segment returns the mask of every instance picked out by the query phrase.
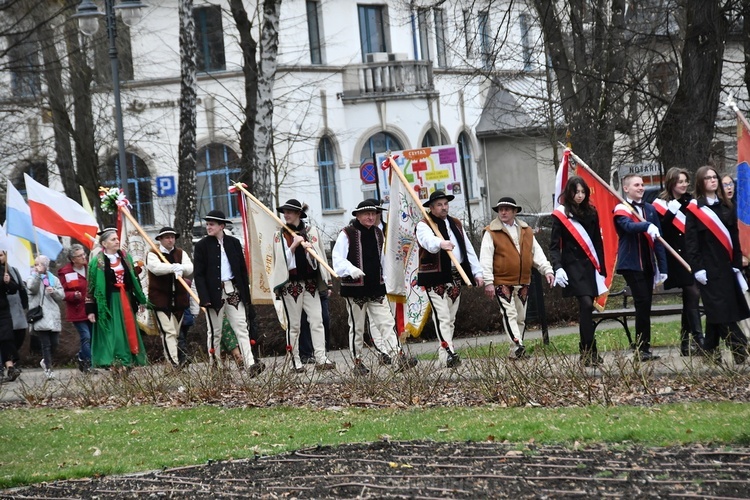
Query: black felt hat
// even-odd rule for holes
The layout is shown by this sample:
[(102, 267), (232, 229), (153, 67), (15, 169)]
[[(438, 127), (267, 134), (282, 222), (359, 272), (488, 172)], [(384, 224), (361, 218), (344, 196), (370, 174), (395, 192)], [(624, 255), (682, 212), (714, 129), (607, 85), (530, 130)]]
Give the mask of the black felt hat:
[(299, 200), (293, 199), (289, 199), (282, 205), (276, 208), (277, 212), (281, 213), (285, 210), (292, 210), (301, 212), (300, 218), (306, 218), (307, 216), (305, 212), (302, 204)]
[(159, 232), (155, 237), (156, 240), (158, 240), (163, 236), (172, 234), (175, 238), (179, 238), (180, 235), (171, 227), (167, 226), (166, 226), (162, 228), (161, 228)]
[(374, 199), (368, 199), (363, 201), (358, 204), (357, 208), (352, 211), (352, 215), (356, 216), (360, 212), (373, 211), (378, 212), (382, 212), (386, 210), (382, 207), (381, 203)]
[(517, 205), (514, 199), (510, 197), (502, 197), (494, 207), (492, 207), (493, 211), (498, 212), (499, 208), (504, 206), (507, 207), (512, 207), (516, 209), (516, 213), (520, 212), (523, 208), (521, 206)]
[(217, 222), (223, 224), (232, 224), (232, 221), (226, 218), (224, 212), (220, 210), (212, 210), (207, 213), (207, 215), (202, 218), (206, 221), (212, 221)]
[(441, 190), (436, 190), (430, 194), (429, 199), (423, 203), (423, 207), (428, 208), (431, 204), (433, 202), (439, 199), (447, 199), (449, 202), (456, 198), (454, 195), (447, 194)]

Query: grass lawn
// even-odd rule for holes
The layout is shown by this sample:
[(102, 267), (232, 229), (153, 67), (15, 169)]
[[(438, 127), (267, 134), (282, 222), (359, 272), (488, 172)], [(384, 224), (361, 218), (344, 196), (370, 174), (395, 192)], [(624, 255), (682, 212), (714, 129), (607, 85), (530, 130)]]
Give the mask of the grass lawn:
[(610, 444), (675, 445), (697, 442), (742, 445), (750, 445), (750, 403), (704, 403), (666, 404), (653, 407), (515, 408), (486, 407), (469, 408), (360, 409), (356, 408), (317, 410), (306, 408), (225, 409), (211, 406), (176, 408), (145, 406), (111, 409), (66, 410), (38, 408), (4, 409), (0, 423), (0, 446), (7, 452), (0, 455), (0, 488), (57, 479), (133, 472), (205, 462), (209, 460), (251, 457), (257, 454), (272, 454), (311, 446), (373, 441), (386, 438), (396, 440), (475, 441), (507, 441), (521, 445), (531, 440), (539, 444), (606, 443)]

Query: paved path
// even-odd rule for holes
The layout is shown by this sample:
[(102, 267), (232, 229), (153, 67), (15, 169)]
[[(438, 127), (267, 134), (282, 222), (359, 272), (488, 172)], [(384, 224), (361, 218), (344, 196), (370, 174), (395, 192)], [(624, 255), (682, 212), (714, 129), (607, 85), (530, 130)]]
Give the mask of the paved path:
[[(20, 401), (22, 398), (18, 391), (22, 384), (32, 387), (42, 386), (46, 382), (44, 374), (41, 368), (24, 368), (21, 376), (16, 382), (0, 384), (0, 402)], [(681, 358), (676, 347), (653, 349), (663, 357), (656, 362), (659, 368), (659, 372), (667, 373), (682, 370), (685, 366), (684, 360), (689, 358)], [(459, 352), (469, 347), (493, 344), (508, 344), (507, 336), (503, 334), (457, 339), (455, 343), (456, 348)], [(408, 347), (412, 354), (417, 355), (437, 352), (438, 344), (436, 340), (431, 341), (410, 343)], [(337, 350), (329, 353), (329, 358), (334, 361), (344, 372), (348, 372), (351, 361), (347, 350)], [(57, 378), (49, 383), (56, 384), (66, 384), (72, 377), (81, 376), (78, 370), (73, 368), (62, 368), (54, 370)], [(561, 335), (577, 333), (579, 327), (573, 326), (548, 329), (550, 338)], [(542, 339), (541, 330), (526, 331), (525, 340)], [(666, 316), (652, 319), (653, 323), (679, 321), (679, 316)], [(604, 352), (605, 362), (617, 355), (622, 355), (622, 352)], [(100, 371), (96, 377), (109, 376), (105, 371)], [(275, 358), (269, 358), (266, 362), (271, 361)]]

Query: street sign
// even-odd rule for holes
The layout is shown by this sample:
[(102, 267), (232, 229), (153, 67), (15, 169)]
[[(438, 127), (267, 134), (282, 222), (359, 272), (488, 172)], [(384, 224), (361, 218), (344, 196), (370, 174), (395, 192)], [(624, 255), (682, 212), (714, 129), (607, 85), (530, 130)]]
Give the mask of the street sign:
[(360, 178), (364, 184), (372, 184), (376, 183), (377, 179), (377, 171), (374, 164), (370, 161), (366, 161), (361, 165), (360, 170)]
[(176, 182), (174, 176), (164, 176), (160, 177), (157, 177), (156, 180), (157, 196), (161, 197), (170, 196), (174, 196), (176, 193)]

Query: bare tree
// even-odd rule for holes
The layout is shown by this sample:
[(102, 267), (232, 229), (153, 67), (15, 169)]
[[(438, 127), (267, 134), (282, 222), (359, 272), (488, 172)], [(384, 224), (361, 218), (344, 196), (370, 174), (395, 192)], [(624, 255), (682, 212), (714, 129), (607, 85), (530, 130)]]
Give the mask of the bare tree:
[(179, 30), (181, 67), (180, 120), (180, 134), (178, 150), (178, 194), (174, 225), (178, 233), (185, 235), (182, 241), (182, 245), (189, 253), (192, 249), (192, 229), (195, 221), (197, 200), (196, 195), (196, 89), (196, 50), (195, 29), (193, 15), (193, 0), (179, 0), (178, 11), (180, 26)]

